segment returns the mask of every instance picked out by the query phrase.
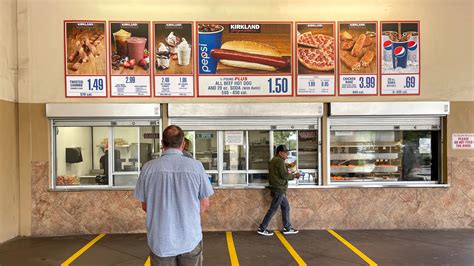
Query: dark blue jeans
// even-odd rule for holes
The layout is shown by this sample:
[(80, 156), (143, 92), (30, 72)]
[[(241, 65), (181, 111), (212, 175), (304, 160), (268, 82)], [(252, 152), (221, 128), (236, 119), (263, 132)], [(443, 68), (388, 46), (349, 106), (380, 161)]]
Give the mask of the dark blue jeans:
[(277, 192), (272, 192), (274, 191), (271, 192), (272, 200), (270, 207), (265, 216), (261, 224), (260, 225), (260, 229), (261, 229), (265, 230), (279, 207), (281, 207), (282, 215), (282, 219), (284, 228), (290, 228), (291, 226), (289, 214), (290, 210), (290, 207), (287, 199), (285, 193)]

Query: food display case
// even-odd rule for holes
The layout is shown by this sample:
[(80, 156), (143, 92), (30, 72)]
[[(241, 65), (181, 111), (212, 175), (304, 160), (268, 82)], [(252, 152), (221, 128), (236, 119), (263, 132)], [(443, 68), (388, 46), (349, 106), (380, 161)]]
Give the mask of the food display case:
[(289, 185), (320, 185), (320, 145), (321, 135), (320, 122), (323, 112), (323, 103), (299, 103), (295, 104), (281, 103), (243, 103), (241, 104), (168, 104), (169, 123), (180, 126), (185, 132), (185, 136), (191, 141), (191, 152), (196, 159), (201, 161), (215, 186), (230, 187), (241, 186), (265, 187), (268, 183), (268, 164), (274, 154), (275, 147), (281, 144), (287, 145), (289, 152), (288, 164), (296, 160), (296, 166), (289, 171), (294, 172), (298, 171), (305, 174), (297, 181), (291, 181)]
[(444, 121), (449, 112), (449, 102), (369, 102), (352, 103), (331, 103), (328, 120), (328, 175), (330, 179), (329, 184), (348, 184), (353, 185), (359, 183), (380, 184), (436, 184), (444, 182), (445, 165), (444, 161), (445, 145)]

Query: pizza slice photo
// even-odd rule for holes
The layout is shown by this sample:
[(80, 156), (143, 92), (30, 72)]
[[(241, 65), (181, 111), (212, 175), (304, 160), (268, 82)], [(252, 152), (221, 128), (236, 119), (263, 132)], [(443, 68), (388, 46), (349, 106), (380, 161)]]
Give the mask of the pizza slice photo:
[[(322, 72), (326, 73), (334, 70), (335, 66), (335, 37), (321, 33), (312, 31), (307, 31), (297, 35), (297, 55), (299, 66), (305, 68), (298, 71), (303, 73), (308, 72)], [(329, 35), (331, 32), (327, 32)]]

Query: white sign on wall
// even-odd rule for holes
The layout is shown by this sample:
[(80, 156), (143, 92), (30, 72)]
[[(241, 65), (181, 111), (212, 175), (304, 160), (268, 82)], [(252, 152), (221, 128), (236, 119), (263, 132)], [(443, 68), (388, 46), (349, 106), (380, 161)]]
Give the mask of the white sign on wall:
[(225, 134), (225, 145), (243, 145), (244, 143), (244, 132), (242, 131), (226, 131)]
[(452, 148), (455, 149), (474, 149), (474, 133), (453, 133), (452, 136)]

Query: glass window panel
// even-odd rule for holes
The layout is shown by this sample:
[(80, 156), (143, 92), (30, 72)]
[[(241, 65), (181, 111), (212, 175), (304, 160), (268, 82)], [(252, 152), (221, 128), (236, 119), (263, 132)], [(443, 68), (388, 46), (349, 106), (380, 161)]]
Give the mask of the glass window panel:
[(432, 159), (437, 157), (433, 154), (439, 153), (439, 147), (436, 141), (439, 133), (434, 131), (404, 131), (401, 133), (403, 137), (402, 142), (402, 181), (438, 181), (438, 161)]
[(113, 185), (116, 186), (126, 186), (128, 187), (135, 186), (138, 179), (138, 174), (127, 174), (123, 175), (114, 175), (114, 180)]
[(140, 127), (140, 143), (145, 144), (140, 151), (140, 159), (142, 168), (144, 164), (149, 161), (160, 157), (160, 146), (161, 142), (160, 135), (160, 126), (150, 126), (148, 127)]
[(273, 150), (275, 154), (276, 147), (280, 145), (286, 145), (289, 151), (288, 154), (288, 159), (285, 161), (288, 163), (295, 161), (297, 158), (297, 153), (296, 155), (297, 147), (297, 136), (296, 131), (275, 131), (273, 132), (274, 140), (274, 145)]
[(245, 135), (245, 131), (224, 131), (224, 147), (223, 170), (246, 170), (246, 153), (245, 146), (246, 140)]
[(317, 180), (316, 176), (316, 172), (311, 172), (301, 171), (299, 172), (304, 174), (298, 179), (298, 183), (303, 184), (313, 184), (318, 183)]
[(136, 172), (140, 168), (138, 149), (139, 149), (138, 145), (139, 127), (114, 127), (114, 145), (115, 149), (114, 156), (115, 154), (113, 163), (115, 172)]
[(248, 175), (249, 177), (249, 183), (256, 184), (267, 184), (268, 182), (268, 173), (252, 173)]
[(439, 154), (438, 132), (430, 131), (331, 131), (331, 181), (379, 181), (387, 182), (392, 181), (434, 181), (438, 179), (439, 171), (438, 161), (433, 154)]
[(268, 163), (270, 159), (270, 148), (269, 131), (248, 131), (249, 143), (249, 170), (268, 170)]
[(317, 169), (318, 143), (318, 135), (316, 130), (310, 130), (306, 131), (298, 131), (298, 151), (297, 155), (298, 161), (298, 169)]
[(139, 165), (141, 169), (145, 163), (151, 160), (159, 157), (160, 145), (160, 135), (158, 126), (147, 126), (139, 128), (140, 132), (140, 143), (132, 143), (130, 147), (131, 151), (131, 158), (135, 158), (139, 157), (140, 163)]
[(99, 159), (103, 154), (102, 144), (99, 140), (108, 139), (108, 128), (92, 127), (55, 127), (56, 148), (55, 152), (56, 178), (55, 182), (57, 186), (78, 185), (96, 185), (95, 178), (98, 175), (104, 174), (104, 170), (100, 168), (100, 163)]
[(195, 158), (201, 162), (206, 170), (217, 170), (218, 159), (217, 154), (217, 131), (195, 131)]
[(222, 178), (223, 178), (222, 183), (224, 185), (245, 185), (247, 184), (246, 177), (246, 173), (223, 173)]
[(194, 136), (195, 132), (193, 131), (185, 131), (185, 141), (187, 142), (185, 145), (184, 149), (190, 153), (194, 158), (194, 144), (195, 138)]
[(214, 185), (218, 185), (218, 173), (208, 173), (208, 175), (211, 179), (211, 183)]

